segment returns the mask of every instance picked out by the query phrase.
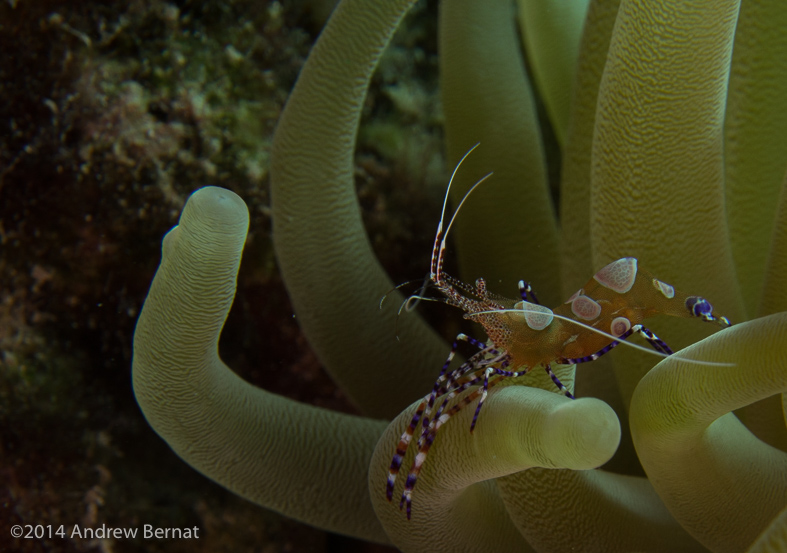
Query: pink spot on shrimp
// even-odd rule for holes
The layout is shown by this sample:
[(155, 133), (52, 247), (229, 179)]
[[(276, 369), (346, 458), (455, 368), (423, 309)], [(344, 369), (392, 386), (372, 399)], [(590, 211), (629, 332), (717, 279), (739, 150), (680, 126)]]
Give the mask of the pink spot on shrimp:
[(602, 307), (597, 302), (587, 296), (578, 295), (571, 304), (571, 311), (578, 317), (585, 320), (594, 320), (600, 315)]
[(622, 294), (628, 292), (632, 287), (635, 281), (637, 273), (637, 259), (632, 257), (628, 257), (620, 259), (609, 264), (597, 272), (593, 278), (602, 285), (614, 291)]

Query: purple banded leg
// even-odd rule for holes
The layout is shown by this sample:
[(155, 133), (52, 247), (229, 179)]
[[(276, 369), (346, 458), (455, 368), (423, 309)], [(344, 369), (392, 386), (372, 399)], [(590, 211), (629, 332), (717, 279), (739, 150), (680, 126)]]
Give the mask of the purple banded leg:
[[(452, 361), (456, 354), (459, 340), (469, 341), (473, 345), (481, 343), (463, 334), (459, 334), (453, 343), (452, 347), (430, 394), (420, 403), (409, 424), (405, 431), (400, 438), (398, 445), (389, 467), (389, 473), (386, 485), (386, 496), (391, 502), (396, 478), (400, 470), (402, 462), (414, 434), (416, 428), (426, 410), (428, 416), (429, 409), (433, 406), (435, 398), (442, 390), (442, 384), (446, 377), (446, 373)], [(425, 417), (425, 424), (428, 424), (428, 419)]]
[(420, 420), (422, 414), (426, 406), (426, 399), (419, 404), (419, 405), (409, 425), (401, 437), (389, 467), (389, 473), (386, 484), (386, 496), (389, 502), (392, 500), (395, 481), (415, 430)]
[[(528, 302), (541, 305), (539, 301), (529, 282), (526, 282), (521, 279), (518, 283), (519, 290), (521, 299)], [(528, 293), (531, 299), (528, 299)]]
[(489, 353), (499, 355), (497, 351), (491, 348), (469, 336), (460, 333), (452, 344), (452, 348), (430, 393), (419, 405), (408, 426), (400, 438), (398, 445), (389, 467), (389, 473), (386, 485), (386, 496), (391, 502), (395, 482), (405, 455), (419, 422), (423, 419), (423, 427), (427, 428), (429, 424), (429, 419), (436, 397), (450, 391), (456, 379), (460, 378), (463, 374), (474, 368), (472, 364), (465, 363), (458, 369), (450, 373), (447, 384), (443, 385), (446, 380), (446, 374), (458, 348), (458, 341), (465, 341), (478, 348), (479, 352), (470, 359)]
[[(477, 375), (458, 386), (445, 396), (440, 406), (435, 414), (435, 420), (440, 420), (443, 411), (451, 399), (465, 390), (481, 381), (481, 375)], [(494, 373), (498, 374), (517, 375), (525, 374), (527, 370), (520, 373), (513, 373), (502, 370), (510, 364), (510, 359), (507, 354), (491, 360), (483, 367), (477, 367), (477, 371), (484, 367), (484, 375), (486, 376), (486, 371), (492, 368)], [(474, 428), (482, 402), (476, 410), (471, 429), (471, 433)], [(427, 431), (425, 424), (422, 428), (422, 439), (419, 439), (419, 446), (420, 446)], [(488, 376), (485, 380), (484, 388), (488, 391)], [(493, 365), (499, 363), (500, 367), (491, 367)]]
[[(499, 355), (496, 350), (488, 347), (479, 341), (460, 332), (453, 343), (451, 351), (441, 370), (440, 374), (435, 382), (433, 389), (429, 396), (423, 419), (423, 427), (428, 426), (432, 409), (437, 396), (449, 392), (453, 388), (455, 381), (468, 371), (474, 370), (477, 362), (476, 360), (480, 360), (487, 354)], [(460, 340), (469, 343), (480, 350), (458, 369), (452, 372), (446, 377), (447, 370), (451, 363), (455, 355), (458, 348), (458, 343)], [(443, 384), (447, 377), (447, 383)]]
[(649, 343), (655, 350), (670, 356), (674, 353), (668, 345), (659, 338), (650, 330), (640, 325), (636, 325), (641, 327), (638, 331)]
[[(422, 427), (422, 437), (419, 439), (418, 444), (419, 448), (421, 447), (429, 433), (431, 431), (435, 424), (441, 425), (448, 419), (442, 414), (449, 402), (449, 401), (472, 386), (477, 385), (481, 380), (482, 376), (475, 376), (462, 383), (444, 397), (440, 405), (435, 414), (434, 420), (428, 426)], [(478, 394), (473, 396), (473, 397), (477, 397)]]
[(476, 408), (472, 421), (470, 429), (471, 434), (474, 431), (481, 409), (488, 394), (488, 375), (492, 373), (500, 376), (500, 381), (504, 378), (516, 378), (524, 375), (529, 372), (530, 368), (518, 372), (508, 371), (501, 368), (490, 367), (485, 371), (484, 380), (484, 385), (481, 393), (481, 397)]
[[(418, 406), (414, 415), (405, 431), (400, 438), (398, 445), (389, 467), (389, 473), (386, 484), (386, 496), (388, 500), (392, 500), (394, 486), (405, 455), (419, 422), (423, 419), (422, 432), (417, 444), (419, 449), (427, 435), (430, 424), (428, 417), (423, 415), (424, 411), (433, 406), (434, 398), (430, 393)], [(449, 390), (448, 399), (479, 381), (480, 377), (474, 378), (459, 386), (455, 390), (451, 390), (452, 384), (455, 380), (454, 374), (468, 371), (474, 367), (465, 363), (458, 369), (452, 372), (447, 389)], [(438, 411), (438, 418), (443, 408), (444, 403)], [(446, 391), (441, 388), (439, 393), (443, 395)]]
[(564, 395), (570, 399), (576, 399), (568, 390), (566, 386), (562, 384), (562, 383), (554, 373), (551, 368), (551, 367), (548, 363), (544, 368), (547, 373), (558, 388)]
[(424, 421), (422, 425), (422, 431), (417, 443), (419, 450), (425, 442), (435, 425), (438, 427), (448, 419), (444, 417), (443, 412), (450, 400), (463, 392), (469, 388), (480, 383), (483, 377), (474, 372), (469, 375), (462, 377), (468, 379), (463, 382), (459, 379), (456, 380), (456, 385), (450, 389), (450, 391), (443, 396), (442, 401), (435, 414), (433, 420), (428, 422)]
[[(468, 373), (472, 374), (484, 369), (488, 366), (502, 361), (505, 367), (508, 363), (507, 356), (490, 347), (485, 347), (448, 376), (448, 381), (442, 389), (442, 394), (448, 394), (444, 399), (443, 403), (436, 416), (438, 416), (447, 402), (457, 394), (467, 388), (471, 384), (459, 382), (464, 378), (468, 378)], [(422, 438), (425, 434), (425, 431), (428, 426), (431, 413), (436, 395), (431, 395), (422, 427)], [(485, 346), (479, 342), (473, 340), (474, 345), (479, 346)], [(490, 354), (495, 355), (491, 359), (483, 357)], [(477, 382), (479, 378), (474, 378), (473, 383)], [(419, 438), (419, 445), (421, 441)]]
[[(414, 462), (406, 480), (405, 487), (400, 500), (400, 509), (406, 506), (406, 514), (409, 521), (411, 514), (412, 493), (416, 483), (419, 474), (426, 460), (429, 451), (436, 437), (439, 428), (454, 415), (481, 395), (482, 389), (476, 389), (458, 402), (442, 415), (436, 418), (431, 424), (426, 438), (420, 446)], [(487, 390), (495, 386), (501, 379), (489, 380)], [(481, 377), (477, 376), (474, 380), (475, 382), (480, 381)]]
[(488, 394), (489, 386), (489, 376), (495, 372), (495, 370), (492, 366), (485, 369), (484, 374), (482, 389), (479, 401), (474, 414), (471, 424), (471, 432), (474, 430), (477, 420), (479, 414), (485, 400)]
[(564, 364), (575, 364), (593, 361), (597, 359), (617, 346), (621, 341), (626, 339), (636, 332), (641, 334), (656, 351), (670, 356), (673, 352), (669, 346), (648, 329), (639, 324), (637, 324), (628, 329), (615, 340), (595, 353), (584, 357), (576, 358), (560, 358), (557, 363)]
[(406, 506), (406, 516), (409, 521), (411, 519), (412, 501), (412, 493), (419, 474), (428, 454), (428, 452), (436, 436), (436, 431), (428, 435), (426, 440), (417, 453), (415, 460), (406, 480), (404, 489), (400, 501), (399, 506), (400, 510)]

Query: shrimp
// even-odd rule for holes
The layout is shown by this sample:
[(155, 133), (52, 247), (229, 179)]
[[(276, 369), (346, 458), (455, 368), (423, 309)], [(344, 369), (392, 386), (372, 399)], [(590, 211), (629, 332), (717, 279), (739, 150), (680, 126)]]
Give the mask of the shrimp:
[[(422, 399), (398, 444), (390, 465), (386, 486), (387, 500), (392, 501), (396, 478), (419, 423), (422, 430), (416, 444), (417, 453), (407, 477), (399, 505), (411, 519), (412, 495), (418, 476), (440, 427), (459, 411), (477, 399), (477, 404), (470, 428), (472, 433), (490, 389), (505, 379), (523, 376), (536, 367), (543, 367), (560, 392), (570, 399), (575, 398), (553, 372), (551, 366), (585, 363), (598, 359), (621, 343), (650, 351), (625, 340), (635, 334), (641, 335), (659, 356), (669, 356), (673, 350), (642, 323), (646, 318), (661, 314), (698, 319), (725, 327), (732, 325), (727, 318), (716, 313), (709, 301), (700, 296), (684, 294), (640, 267), (637, 258), (625, 257), (612, 262), (601, 269), (582, 287), (557, 308), (550, 309), (540, 304), (530, 284), (519, 281), (519, 300), (512, 300), (489, 292), (483, 278), (478, 278), (473, 287), (443, 272), (447, 235), (464, 201), (491, 173), (479, 180), (463, 198), (444, 232), (443, 227), (449, 189), (463, 160), (476, 148), (477, 143), (458, 163), (450, 179), (433, 246), (428, 281), (443, 296), (438, 300), (465, 311), (464, 317), (482, 325), (490, 340), (485, 344), (462, 333), (457, 336), (430, 393)], [(448, 371), (460, 342), (465, 342), (479, 350), (456, 369)], [(474, 387), (476, 387), (448, 409), (451, 399)], [(406, 300), (427, 299), (417, 293)], [(441, 396), (442, 401), (434, 413), (436, 400)]]

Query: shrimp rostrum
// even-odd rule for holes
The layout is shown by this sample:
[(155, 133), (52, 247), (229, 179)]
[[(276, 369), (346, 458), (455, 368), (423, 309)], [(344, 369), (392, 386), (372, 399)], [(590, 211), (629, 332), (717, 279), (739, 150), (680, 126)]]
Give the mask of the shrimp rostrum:
[[(406, 507), (407, 519), (411, 516), (412, 494), (420, 471), (440, 427), (459, 411), (477, 400), (470, 431), (474, 430), (489, 390), (504, 379), (519, 377), (538, 367), (543, 368), (561, 393), (570, 398), (575, 398), (552, 371), (552, 364), (569, 365), (593, 361), (637, 333), (659, 354), (665, 357), (674, 353), (668, 345), (641, 323), (649, 317), (663, 314), (712, 322), (724, 327), (730, 326), (729, 320), (715, 312), (711, 304), (704, 297), (684, 294), (640, 267), (635, 257), (625, 257), (607, 264), (560, 306), (552, 309), (542, 306), (528, 283), (519, 281), (519, 300), (508, 299), (489, 292), (483, 279), (479, 279), (471, 286), (450, 276), (442, 270), (447, 235), (456, 214), (443, 233), (443, 227), (448, 191), (435, 238), (430, 267), (429, 282), (443, 296), (438, 300), (461, 309), (465, 318), (481, 324), (490, 339), (485, 344), (461, 333), (457, 336), (431, 392), (423, 398), (398, 444), (390, 465), (386, 488), (387, 500), (392, 500), (395, 481), (417, 428), (421, 428), (416, 444), (417, 452), (407, 477), (399, 506)], [(466, 342), (478, 351), (457, 368), (449, 370), (460, 342)], [(457, 208), (457, 213), (469, 195), (491, 172), (472, 187)], [(460, 161), (449, 182), (449, 189), (458, 168), (474, 147)], [(450, 401), (464, 392), (463, 396), (449, 407)]]

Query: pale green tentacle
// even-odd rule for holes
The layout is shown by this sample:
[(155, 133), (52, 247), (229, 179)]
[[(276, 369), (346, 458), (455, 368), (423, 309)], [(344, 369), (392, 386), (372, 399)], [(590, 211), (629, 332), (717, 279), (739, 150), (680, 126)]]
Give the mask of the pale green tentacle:
[[(784, 287), (787, 283), (787, 276), (774, 271), (785, 269), (781, 252), (770, 254), (765, 244), (772, 243), (772, 248), (776, 247), (784, 220), (778, 213), (779, 195), (787, 162), (787, 112), (784, 108), (784, 100), (787, 96), (787, 12), (784, 2), (776, 0), (757, 0), (742, 3), (735, 37), (725, 122), (725, 177), (726, 205), (730, 242), (741, 292), (749, 318), (787, 310)], [(746, 425), (762, 439), (787, 452), (787, 433), (778, 416), (781, 406), (780, 398), (773, 397), (740, 410), (737, 414)]]
[[(703, 295), (733, 321), (741, 321), (743, 312), (727, 234), (724, 191), (722, 135), (727, 82), (738, 10), (737, 0), (669, 1), (638, 2), (625, 0), (621, 3), (601, 84), (594, 140), (591, 180), (591, 228), (594, 260), (597, 267), (624, 256), (635, 256), (659, 278), (689, 292)], [(676, 350), (713, 331), (691, 320), (675, 320), (657, 328), (657, 334)], [(624, 397), (628, 397), (652, 362), (626, 352), (615, 355), (616, 372)]]
[[(595, 122), (597, 95), (620, 0), (590, 0), (581, 42), (576, 75), (572, 93), (570, 119), (563, 154), (560, 202), (561, 251), (559, 260), (562, 279), (562, 299), (568, 298), (583, 285), (598, 268), (593, 266), (590, 227), (590, 181), (591, 151)], [(627, 416), (609, 358), (601, 358), (590, 367), (580, 367), (577, 376), (577, 395), (598, 397), (612, 406), (620, 417), (623, 433), (620, 448), (611, 462), (615, 470), (629, 472), (639, 467), (628, 432)]]
[[(530, 549), (514, 527), (499, 498), (495, 486), (484, 481), (536, 466), (584, 470), (603, 464), (614, 452), (620, 436), (620, 428), (614, 412), (603, 402), (589, 397), (573, 401), (553, 392), (526, 386), (508, 386), (491, 395), (486, 402), (474, 433), (468, 432), (475, 404), (464, 409), (440, 429), (417, 483), (413, 496), (413, 515), (409, 523), (397, 506), (408, 466), (413, 460), (413, 447), (406, 457), (392, 503), (386, 502), (384, 493), (387, 469), (399, 437), (410, 419), (414, 405), (391, 424), (378, 444), (370, 469), (370, 487), (375, 510), (394, 543), (404, 551), (420, 551), (427, 542), (431, 551), (526, 551)], [(540, 531), (549, 533), (559, 521), (548, 521)], [(564, 489), (558, 488), (550, 491), (555, 497), (563, 495)], [(548, 379), (535, 375), (543, 385)]]
[(725, 143), (725, 167), (726, 209), (729, 226), (729, 237), (741, 291), (749, 318), (756, 315), (763, 283), (768, 251), (762, 246), (770, 241), (779, 192), (787, 162), (787, 111), (784, 107), (787, 90), (787, 11), (783, 0), (753, 0), (741, 3), (740, 15), (735, 35), (735, 46), (732, 58), (724, 131)]
[(374, 256), (361, 220), (353, 179), (355, 138), (364, 98), (374, 67), (399, 22), (414, 0), (352, 0), (340, 2), (301, 72), (276, 131), (271, 168), (271, 188), (276, 254), (300, 325), (325, 367), (358, 406), (370, 415), (392, 417), (408, 404), (414, 396), (426, 392), (448, 349), (429, 326), (414, 314), (396, 318), (402, 295), (392, 293), (380, 310), (380, 298), (394, 286)]
[[(646, 478), (611, 473), (603, 470), (574, 471), (560, 470), (532, 469), (528, 471), (497, 479), (498, 488), (510, 515), (522, 534), (537, 551), (574, 551), (607, 553), (612, 551), (695, 552), (705, 551), (672, 517)], [(570, 525), (566, 519), (567, 505), (571, 505)]]
[(556, 136), (561, 146), (565, 143), (569, 122), (570, 103), (580, 49), (580, 42), (588, 6), (590, 0), (518, 0), (518, 12), (523, 41), (530, 63), (535, 80), (542, 97)]
[(479, 187), (464, 205), (454, 228), (462, 276), (471, 282), (484, 276), (493, 291), (506, 296), (516, 296), (518, 279), (532, 281), (542, 300), (549, 305), (560, 300), (559, 276), (554, 266), (558, 248), (557, 225), (547, 185), (543, 150), (532, 91), (525, 74), (517, 36), (512, 2), (505, 0), (479, 2), (475, 0), (449, 0), (442, 3), (440, 9), (440, 63), (442, 95), (446, 120), (446, 148), (449, 165), (455, 163), (476, 141), (482, 144), (463, 163), (452, 190), (454, 205), (480, 176), (494, 170), (494, 176)]
[(595, 126), (598, 92), (620, 0), (592, 0), (588, 6), (587, 19), (582, 37), (576, 77), (573, 89), (569, 126), (563, 154), (560, 206), (561, 245), (562, 299), (567, 298), (587, 282), (590, 275), (600, 268), (593, 264), (590, 229), (590, 183), (592, 143)]
[(764, 280), (758, 312), (761, 316), (784, 311), (787, 311), (787, 173), (785, 173), (777, 203), (776, 214), (771, 235), (766, 243), (770, 245)]
[[(760, 316), (787, 311), (787, 176), (785, 176), (777, 204), (776, 215), (770, 240), (766, 242), (770, 245), (759, 309)], [(787, 394), (781, 397), (775, 396), (756, 403), (736, 413), (747, 426), (751, 430), (761, 439), (783, 451), (787, 451), (787, 425), (782, 423), (785, 412), (782, 402), (787, 401)]]
[(680, 357), (730, 363), (734, 366), (701, 366), (683, 363), (677, 355), (666, 359), (643, 378), (632, 399), (630, 417), (635, 446), (649, 479), (667, 506), (683, 527), (710, 549), (719, 552), (741, 551), (747, 548), (787, 503), (787, 454), (760, 441), (743, 426), (731, 411), (770, 396), (787, 390), (787, 312), (736, 325), (683, 350)]
[(388, 541), (371, 508), (366, 481), (366, 471), (372, 450), (387, 423), (324, 410), (289, 400), (250, 385), (230, 370), (218, 357), (218, 338), (235, 294), (236, 278), (248, 225), (248, 212), (242, 200), (230, 191), (209, 186), (194, 193), (187, 202), (179, 223), (164, 237), (162, 259), (139, 319), (134, 336), (133, 377), (135, 396), (149, 423), (181, 458), (208, 477), (245, 498), (308, 524), (380, 543)]

